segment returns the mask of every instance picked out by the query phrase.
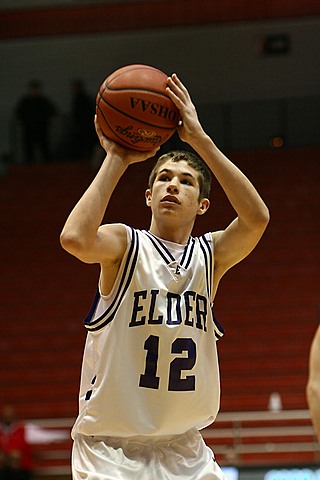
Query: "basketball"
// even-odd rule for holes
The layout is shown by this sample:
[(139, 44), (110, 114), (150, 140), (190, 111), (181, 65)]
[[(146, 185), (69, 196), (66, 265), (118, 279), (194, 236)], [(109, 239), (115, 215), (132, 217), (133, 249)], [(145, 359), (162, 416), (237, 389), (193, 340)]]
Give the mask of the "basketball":
[(105, 136), (125, 147), (140, 151), (147, 151), (163, 144), (171, 137), (177, 128), (180, 117), (179, 111), (166, 93), (167, 75), (163, 72), (151, 66), (135, 64), (117, 69), (105, 79), (100, 88), (96, 98), (96, 110), (101, 129)]

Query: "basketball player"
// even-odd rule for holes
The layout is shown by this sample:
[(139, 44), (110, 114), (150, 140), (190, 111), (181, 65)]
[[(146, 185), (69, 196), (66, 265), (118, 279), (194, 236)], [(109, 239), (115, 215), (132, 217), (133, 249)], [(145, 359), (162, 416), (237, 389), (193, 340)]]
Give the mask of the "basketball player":
[(309, 408), (314, 429), (319, 442), (320, 442), (320, 325), (316, 331), (311, 345), (309, 357), (309, 370), (307, 386), (306, 392), (307, 396), (307, 400)]
[[(149, 230), (138, 230), (122, 224), (101, 224), (113, 190), (128, 166), (154, 156), (157, 150), (142, 153), (125, 149), (104, 137), (96, 119), (97, 134), (107, 155), (96, 177), (72, 211), (61, 234), (61, 245), (70, 253), (86, 263), (100, 263), (101, 269), (98, 292), (85, 322), (88, 332), (83, 361), (80, 391), (80, 411), (72, 432), (74, 442), (72, 463), (73, 479), (104, 480), (126, 479), (131, 480), (221, 480), (225, 478), (199, 431), (213, 422), (219, 409), (220, 388), (216, 341), (224, 332), (210, 311), (219, 282), (226, 271), (247, 256), (260, 240), (269, 220), (267, 208), (251, 183), (219, 150), (203, 130), (188, 91), (174, 73), (168, 80), (167, 92), (180, 111), (182, 120), (178, 130), (181, 140), (188, 143), (199, 156), (185, 152), (173, 152), (161, 156), (150, 176), (150, 184), (144, 195), (153, 215)], [(198, 238), (190, 236), (197, 215), (204, 215), (209, 207), (210, 170), (217, 178), (236, 212), (236, 217), (225, 230), (206, 233)]]

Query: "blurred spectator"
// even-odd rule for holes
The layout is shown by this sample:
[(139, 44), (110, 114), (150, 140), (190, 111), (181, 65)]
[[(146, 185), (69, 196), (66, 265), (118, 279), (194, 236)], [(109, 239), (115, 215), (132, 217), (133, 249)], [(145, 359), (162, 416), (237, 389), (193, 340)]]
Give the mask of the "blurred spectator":
[(27, 94), (21, 98), (16, 107), (16, 115), (21, 124), (23, 133), (24, 161), (29, 164), (35, 163), (38, 159), (42, 162), (50, 161), (51, 155), (49, 140), (49, 129), (52, 117), (57, 113), (54, 105), (42, 92), (42, 86), (39, 81), (34, 80), (29, 83)]
[(74, 80), (71, 85), (72, 97), (72, 106), (71, 104), (72, 112), (71, 124), (72, 140), (72, 155), (74, 160), (87, 160), (91, 158), (93, 152), (93, 148), (97, 141), (94, 125), (95, 101), (87, 92), (83, 80)]
[(70, 438), (69, 431), (43, 429), (31, 423), (19, 422), (16, 419), (15, 411), (12, 406), (8, 405), (3, 407), (0, 422), (0, 480), (31, 480), (33, 473), (33, 468), (32, 445), (50, 443), (60, 441), (64, 441)]
[(29, 480), (32, 476), (32, 455), (31, 448), (26, 439), (25, 428), (23, 424), (16, 422), (14, 409), (10, 406), (4, 406), (2, 413), (0, 427), (0, 449), (2, 453), (3, 461), (2, 472), (3, 470), (3, 477), (9, 480), (14, 479)]

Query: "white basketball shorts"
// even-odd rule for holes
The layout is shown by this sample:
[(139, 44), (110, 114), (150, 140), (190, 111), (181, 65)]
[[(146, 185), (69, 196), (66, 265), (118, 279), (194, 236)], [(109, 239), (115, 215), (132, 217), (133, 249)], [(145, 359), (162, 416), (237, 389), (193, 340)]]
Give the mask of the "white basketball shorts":
[(184, 434), (162, 437), (148, 437), (140, 436), (128, 438), (98, 437), (85, 436), (78, 434), (74, 440), (72, 455), (72, 470), (73, 480), (172, 480), (176, 479), (183, 480), (227, 480), (215, 460), (212, 450), (207, 446), (198, 430), (194, 429)]

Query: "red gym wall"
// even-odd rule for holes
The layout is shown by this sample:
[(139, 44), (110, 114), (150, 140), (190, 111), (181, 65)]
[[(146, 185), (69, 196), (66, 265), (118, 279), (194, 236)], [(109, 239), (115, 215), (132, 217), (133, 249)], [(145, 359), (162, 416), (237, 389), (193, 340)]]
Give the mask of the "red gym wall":
[(55, 8), (2, 11), (0, 17), (0, 38), (29, 37), (45, 35), (58, 35), (136, 29), (192, 25), (200, 25), (227, 22), (263, 20), (275, 18), (289, 18), (320, 15), (320, 2), (316, 0), (271, 0), (267, 2), (257, 2), (253, 0), (175, 0), (173, 1), (147, 2), (116, 5), (101, 5)]

